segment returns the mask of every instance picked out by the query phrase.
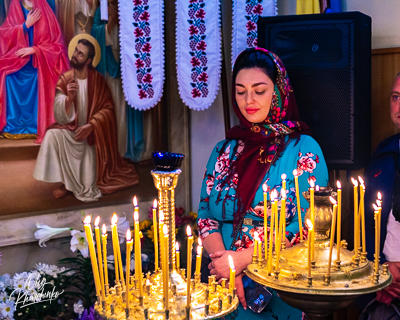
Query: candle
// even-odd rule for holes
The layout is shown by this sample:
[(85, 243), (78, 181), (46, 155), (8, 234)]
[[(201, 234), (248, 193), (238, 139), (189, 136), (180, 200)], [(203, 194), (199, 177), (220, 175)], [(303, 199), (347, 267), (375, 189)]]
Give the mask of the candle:
[(197, 248), (196, 265), (195, 271), (196, 275), (200, 275), (201, 262), (202, 254), (201, 246), (198, 246)]
[(156, 211), (157, 205), (157, 200), (154, 200), (153, 205), (153, 210), (152, 208), (153, 216), (153, 239), (154, 243), (155, 261), (155, 271), (157, 271), (159, 266), (158, 257), (159, 259), (158, 246), (158, 238), (157, 219), (157, 215)]
[(138, 282), (139, 293), (139, 297), (143, 297), (142, 275), (141, 251), (140, 237), (139, 231), (139, 213), (137, 209), (136, 210), (137, 206), (135, 206), (134, 217), (134, 223), (135, 241), (134, 246), (135, 244), (135, 269), (136, 279)]
[(99, 264), (100, 278), (101, 290), (101, 294), (104, 301), (105, 299), (105, 290), (104, 281), (103, 266), (102, 259), (101, 248), (100, 233), (99, 228), (100, 216), (98, 216), (95, 220), (94, 226), (95, 228), (96, 245), (97, 249), (97, 253)]
[(115, 226), (115, 239), (117, 256), (117, 260), (119, 268), (119, 274), (122, 286), (124, 286), (125, 285), (124, 274), (122, 263), (121, 251), (120, 247), (118, 231), (117, 223)]
[(192, 252), (193, 238), (190, 226), (187, 226), (187, 234), (188, 238), (187, 243), (187, 308), (189, 308), (191, 303), (190, 283), (191, 281), (191, 268), (192, 256)]
[(232, 295), (235, 288), (235, 267), (231, 255), (228, 255), (229, 264), (230, 268), (230, 284), (229, 282), (230, 290), (230, 291)]
[(114, 260), (115, 280), (117, 284), (119, 281), (118, 262), (118, 256), (116, 242), (118, 241), (115, 236), (117, 231), (116, 230), (116, 225), (118, 218), (116, 214), (117, 213), (114, 213), (111, 220), (111, 221), (112, 242), (113, 248)]
[[(266, 181), (263, 185), (263, 189), (264, 207), (264, 241), (265, 255), (265, 259), (267, 259), (268, 237), (267, 227), (268, 225), (268, 220), (267, 201), (267, 193), (268, 187)], [(270, 224), (270, 233), (271, 231), (271, 222)]]
[(125, 295), (126, 305), (126, 309), (130, 310), (129, 309), (129, 305), (130, 299), (129, 291), (130, 285), (129, 287), (130, 271), (130, 267), (131, 253), (133, 242), (132, 238), (131, 237), (131, 232), (129, 228), (128, 227), (126, 234), (126, 291)]
[(258, 261), (261, 262), (262, 260), (262, 242), (260, 238), (258, 240)]
[(175, 245), (176, 255), (176, 268), (179, 272), (180, 266), (180, 251), (179, 244), (177, 241)]
[(358, 181), (353, 178), (351, 178), (352, 184), (353, 182), (354, 204), (354, 247), (355, 257), (359, 256), (358, 255), (358, 249), (359, 235), (358, 210)]
[(382, 196), (380, 192), (378, 192), (377, 195), (379, 203), (378, 206), (378, 212), (379, 216), (378, 223), (379, 221), (378, 230), (378, 245), (379, 243), (378, 250), (378, 257), (380, 253), (380, 244), (381, 226), (381, 220), (382, 202)]
[(276, 189), (273, 190), (274, 194), (274, 198), (275, 200), (273, 204), (273, 208), (275, 217), (274, 216), (275, 224), (275, 254), (277, 251), (277, 247), (279, 235), (279, 224), (278, 205), (278, 200), (277, 202), (278, 193)]
[(282, 182), (282, 189), (285, 190), (286, 190), (286, 180), (287, 176), (284, 172), (281, 176)]
[(164, 252), (165, 254), (165, 242), (163, 230), (164, 230), (164, 226), (163, 221), (162, 210), (160, 210), (160, 222), (159, 226), (162, 226), (163, 228), (161, 231), (160, 236), (160, 249), (161, 267), (162, 275), (163, 287), (163, 291), (164, 301), (165, 299), (165, 287), (167, 283), (165, 276), (166, 274), (168, 277), (168, 273), (165, 259), (166, 258)]
[(169, 247), (168, 230), (168, 226), (164, 224), (163, 228), (163, 232), (164, 236), (163, 235), (164, 247), (164, 252), (161, 253), (164, 255), (164, 268), (165, 272), (163, 272), (163, 276), (164, 280), (163, 279), (164, 304), (165, 310), (169, 310), (169, 257)]
[(373, 205), (374, 209), (375, 228), (375, 259), (374, 272), (377, 273), (378, 273), (379, 267), (379, 256), (380, 244), (378, 238), (379, 223), (378, 220), (379, 214), (378, 205), (377, 207), (374, 203)]
[(331, 268), (332, 258), (333, 245), (335, 229), (336, 221), (337, 204), (336, 200), (332, 197), (330, 197), (330, 201), (332, 202), (333, 206), (333, 210), (331, 226), (330, 241), (330, 248), (329, 255), (328, 266), (327, 277), (330, 277), (330, 272)]
[(308, 219), (307, 218), (306, 222), (308, 229), (308, 278), (311, 278), (311, 259), (312, 259), (311, 255), (311, 251), (312, 241), (311, 242), (313, 231), (313, 227), (312, 222)]
[(359, 214), (361, 218), (361, 223), (362, 243), (362, 251), (365, 255), (366, 251), (366, 244), (365, 225), (365, 206), (364, 201), (365, 191), (365, 187), (363, 179), (360, 177), (358, 177), (360, 182), (360, 212)]
[(301, 210), (300, 202), (299, 187), (298, 177), (299, 175), (297, 169), (294, 169), (293, 172), (294, 177), (295, 181), (296, 199), (297, 205), (297, 209), (299, 225), (300, 240), (302, 241), (303, 239), (302, 223)]
[(341, 241), (341, 196), (342, 194), (341, 185), (340, 181), (337, 181), (337, 200), (338, 204), (337, 215), (337, 261), (340, 261), (340, 257)]
[(104, 225), (103, 223), (102, 230), (102, 236), (103, 252), (104, 266), (104, 270), (105, 286), (108, 286), (108, 274), (107, 255), (107, 238), (108, 236), (105, 223)]
[(285, 246), (286, 248), (286, 191), (287, 190), (283, 189), (281, 191), (281, 220), (282, 228), (281, 226), (282, 234), (282, 242)]
[(93, 241), (93, 237), (90, 224), (91, 220), (91, 216), (86, 216), (86, 217), (83, 222), (84, 223), (84, 227), (85, 233), (87, 239), (90, 256), (91, 259), (92, 269), (94, 277), (96, 292), (97, 297), (100, 297), (100, 286), (99, 273), (96, 254), (95, 251)]
[(257, 241), (258, 237), (258, 233), (256, 230), (254, 233), (253, 244), (254, 242), (254, 249), (253, 256), (256, 260), (257, 254), (257, 247), (258, 243)]
[(159, 224), (158, 228), (159, 232), (160, 251), (161, 251), (160, 258), (162, 255), (161, 244), (163, 237), (163, 231), (164, 221), (164, 217), (163, 210), (160, 209), (159, 212)]
[[(314, 202), (314, 188), (315, 184), (313, 179), (310, 179), (309, 183), (310, 185), (310, 199), (311, 221), (313, 227), (315, 225), (315, 221)], [(311, 258), (313, 262), (314, 260), (314, 232), (312, 232), (311, 235)], [(309, 236), (310, 238), (310, 235)]]
[[(271, 200), (271, 212), (270, 229), (269, 240), (268, 255), (268, 259), (267, 270), (268, 274), (271, 274), (272, 270), (272, 254), (273, 240), (274, 220), (275, 214), (274, 210), (275, 196), (275, 192), (273, 191), (272, 190), (270, 198)], [(267, 247), (265, 247), (265, 250), (267, 250)]]

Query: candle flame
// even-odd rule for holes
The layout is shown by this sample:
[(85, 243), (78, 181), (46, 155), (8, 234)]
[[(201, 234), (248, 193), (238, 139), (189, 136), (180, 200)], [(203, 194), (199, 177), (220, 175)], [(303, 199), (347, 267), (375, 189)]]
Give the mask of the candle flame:
[(117, 214), (115, 213), (114, 213), (111, 220), (111, 224), (113, 225), (117, 224), (118, 218)]
[(358, 176), (358, 179), (361, 185), (365, 184), (364, 183), (364, 181), (361, 176)]
[(331, 202), (333, 205), (337, 205), (337, 201), (331, 196), (329, 198)]
[(148, 279), (146, 279), (146, 286), (150, 286), (151, 284), (150, 280)]
[(180, 243), (176, 242), (175, 247), (176, 251), (178, 251), (179, 253), (180, 247), (179, 249), (179, 244)]
[(286, 191), (283, 189), (281, 189), (281, 197), (282, 199), (286, 199)]
[(314, 188), (315, 184), (315, 183), (313, 179), (310, 179), (309, 182), (311, 188)]
[(129, 228), (128, 227), (126, 234), (126, 241), (131, 241), (132, 236), (131, 238), (131, 232)]
[(382, 197), (381, 192), (378, 192), (377, 195), (378, 200), (382, 200)]
[(267, 192), (268, 188), (267, 183), (265, 182), (262, 187), (263, 188), (263, 192)]
[(159, 219), (160, 223), (163, 223), (164, 221), (164, 217), (163, 210), (159, 210)]
[(353, 178), (351, 178), (352, 184), (353, 182), (354, 187), (357, 187), (358, 185), (358, 181)]
[(200, 256), (202, 255), (202, 246), (199, 245), (197, 248), (197, 255)]
[(340, 181), (337, 181), (337, 188), (340, 189), (341, 189), (341, 185)]
[(319, 185), (316, 185), (315, 191), (316, 189), (317, 193), (320, 189)]
[(102, 232), (103, 234), (107, 234), (107, 229), (105, 224), (103, 224), (102, 228)]
[(254, 238), (256, 241), (260, 241), (259, 240), (258, 232), (256, 230), (254, 233)]
[(187, 226), (187, 236), (190, 237), (192, 236), (192, 232), (190, 226)]
[(139, 218), (139, 214), (138, 211), (135, 210), (134, 213), (134, 221), (137, 222), (138, 222)]
[(198, 237), (198, 245), (201, 246), (202, 246), (202, 241), (200, 237)]
[(157, 202), (156, 198), (153, 202), (153, 208), (156, 209), (157, 207)]
[(132, 201), (135, 208), (136, 207), (138, 206), (137, 198), (138, 197), (134, 196)]
[(372, 205), (374, 209), (374, 211), (378, 211), (379, 210), (378, 206), (374, 203)]
[(281, 179), (283, 180), (286, 180), (287, 175), (284, 173), (281, 175)]
[(297, 169), (294, 169), (292, 173), (296, 178), (298, 176), (298, 172)]
[(276, 189), (274, 189), (271, 191), (270, 198), (271, 196), (271, 201), (275, 201), (276, 197)]
[(381, 202), (378, 198), (376, 201), (376, 205), (377, 203), (378, 208), (381, 207), (382, 203), (382, 200)]
[(91, 222), (91, 216), (89, 215), (87, 216), (86, 216), (83, 222), (85, 224), (90, 224)]
[(99, 226), (100, 218), (100, 216), (97, 216), (94, 223), (94, 226), (97, 227)]
[(313, 225), (311, 221), (308, 219), (307, 218), (306, 222), (308, 229), (311, 230), (313, 229)]
[(233, 261), (233, 257), (232, 259), (231, 255), (228, 255), (229, 265), (231, 270), (235, 270), (235, 267)]

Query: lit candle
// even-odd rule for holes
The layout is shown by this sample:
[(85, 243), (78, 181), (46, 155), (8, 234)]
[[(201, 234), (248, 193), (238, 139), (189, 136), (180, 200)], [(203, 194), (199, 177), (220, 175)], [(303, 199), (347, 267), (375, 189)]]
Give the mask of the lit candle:
[(104, 270), (105, 286), (108, 286), (108, 275), (107, 256), (107, 238), (108, 236), (106, 226), (107, 225), (103, 224), (102, 229), (102, 238), (103, 252), (104, 266)]
[(116, 213), (114, 213), (111, 220), (111, 225), (112, 239), (113, 251), (114, 257), (114, 261), (115, 279), (116, 283), (119, 282), (118, 260), (118, 256), (116, 242), (118, 241), (116, 238), (116, 232), (117, 234), (116, 228), (116, 224), (118, 220)]
[(122, 259), (120, 245), (119, 241), (118, 228), (116, 223), (115, 228), (115, 232), (116, 246), (117, 258), (119, 269), (119, 274), (122, 286), (124, 286), (125, 285), (124, 274), (122, 263)]
[(176, 254), (176, 268), (179, 272), (180, 266), (180, 251), (179, 244), (177, 241), (175, 246)]
[[(163, 231), (164, 221), (164, 217), (163, 210), (160, 209), (159, 212), (159, 224), (158, 228), (159, 232), (160, 251), (163, 252), (161, 249), (161, 244), (163, 237)], [(162, 253), (161, 252), (160, 257), (162, 257)]]
[[(311, 221), (313, 227), (315, 225), (315, 221), (314, 202), (314, 188), (315, 184), (313, 179), (310, 179), (309, 183), (310, 185), (310, 203), (311, 217)], [(314, 232), (311, 232), (311, 258), (313, 262), (314, 260)], [(310, 235), (309, 236), (310, 238)]]
[(332, 256), (334, 237), (336, 221), (337, 204), (336, 200), (332, 197), (330, 197), (330, 201), (332, 202), (333, 206), (333, 210), (331, 226), (330, 239), (330, 248), (328, 264), (328, 269), (327, 276), (330, 277), (330, 273), (332, 260)]
[(282, 189), (285, 190), (286, 190), (286, 180), (287, 176), (284, 172), (281, 176), (282, 182)]
[(230, 290), (230, 291), (232, 295), (235, 288), (235, 267), (231, 255), (228, 255), (229, 264), (230, 268), (230, 284), (229, 282)]
[(131, 232), (129, 228), (128, 227), (126, 234), (126, 291), (125, 295), (126, 305), (126, 309), (130, 310), (129, 309), (129, 305), (130, 299), (129, 291), (130, 285), (129, 287), (130, 271), (130, 267), (131, 253), (133, 242), (132, 238), (131, 237)]
[(281, 191), (281, 222), (282, 228), (281, 226), (282, 234), (282, 242), (286, 248), (286, 191), (287, 190), (283, 189)]
[(157, 219), (157, 209), (156, 211), (157, 205), (157, 200), (154, 200), (153, 205), (153, 210), (152, 208), (153, 216), (153, 236), (155, 255), (155, 271), (157, 271), (159, 267), (159, 263), (158, 260), (159, 256), (158, 249), (158, 238)]
[(341, 241), (341, 200), (342, 194), (341, 185), (340, 181), (337, 181), (337, 199), (338, 203), (337, 216), (337, 261), (340, 261), (340, 257)]
[(378, 239), (379, 249), (378, 254), (380, 254), (380, 244), (381, 226), (381, 220), (382, 202), (382, 196), (380, 192), (378, 192), (377, 194), (378, 202), (377, 200), (378, 206), (378, 210), (379, 218), (378, 223), (379, 221), (378, 232)]
[(165, 305), (165, 310), (169, 310), (169, 257), (169, 246), (168, 231), (168, 227), (169, 226), (165, 225), (163, 226), (163, 230), (164, 252), (162, 253), (164, 256), (164, 268), (165, 272), (163, 274), (164, 279), (163, 282), (163, 288)]
[(311, 276), (311, 261), (312, 259), (311, 254), (312, 250), (311, 249), (312, 243), (313, 227), (312, 222), (308, 219), (307, 218), (306, 222), (308, 229), (308, 278), (312, 277)]
[(187, 234), (188, 238), (187, 243), (187, 308), (189, 308), (191, 304), (191, 291), (190, 293), (191, 285), (191, 270), (192, 252), (193, 238), (190, 226), (187, 226)]
[(201, 261), (202, 257), (202, 253), (201, 246), (198, 246), (197, 248), (196, 265), (195, 271), (196, 275), (200, 276)]
[(98, 216), (95, 220), (94, 224), (95, 230), (96, 243), (98, 260), (99, 262), (100, 279), (101, 287), (101, 294), (104, 301), (105, 299), (105, 290), (104, 281), (103, 266), (102, 259), (101, 248), (100, 233), (99, 228), (100, 216)]
[(352, 184), (353, 182), (354, 200), (354, 247), (355, 257), (359, 256), (358, 255), (358, 249), (359, 235), (358, 210), (358, 181), (353, 178), (351, 178)]
[(366, 247), (365, 222), (365, 206), (364, 201), (365, 191), (365, 187), (363, 179), (360, 177), (358, 177), (360, 182), (360, 211), (361, 223), (362, 243), (362, 251), (365, 255), (366, 251)]
[(162, 277), (163, 285), (163, 291), (164, 301), (165, 299), (165, 288), (167, 284), (167, 280), (166, 282), (165, 277), (166, 274), (168, 278), (168, 272), (165, 259), (166, 258), (164, 252), (165, 254), (165, 242), (163, 230), (164, 229), (163, 217), (162, 210), (160, 210), (160, 222), (159, 226), (162, 226), (163, 228), (161, 231), (160, 236), (160, 253)]
[(261, 238), (258, 238), (258, 261), (261, 262), (262, 260), (262, 243)]
[(99, 272), (98, 268), (97, 259), (93, 242), (93, 237), (90, 224), (91, 220), (91, 216), (86, 216), (86, 217), (83, 222), (84, 224), (84, 228), (86, 237), (88, 242), (88, 246), (91, 260), (93, 275), (94, 275), (94, 279), (97, 297), (100, 297), (100, 287)]
[(278, 203), (277, 199), (278, 197), (278, 193), (276, 189), (273, 190), (274, 194), (275, 203), (274, 201), (273, 206), (273, 207), (275, 218), (274, 216), (275, 222), (275, 254), (277, 251), (277, 247), (279, 235), (279, 218), (278, 207)]
[(297, 208), (298, 217), (299, 225), (300, 240), (302, 241), (303, 239), (302, 223), (301, 210), (300, 202), (299, 187), (298, 177), (299, 175), (297, 169), (294, 169), (293, 172), (295, 183), (296, 196)]
[[(268, 225), (268, 220), (267, 201), (267, 193), (268, 187), (266, 181), (263, 185), (263, 189), (264, 207), (264, 241), (265, 255), (265, 259), (267, 259), (268, 237), (267, 227)], [(272, 227), (270, 222), (270, 233), (271, 231), (271, 227)], [(272, 218), (272, 213), (271, 216)], [(271, 218), (270, 221), (271, 223)]]
[(141, 251), (140, 237), (139, 231), (139, 213), (136, 208), (136, 206), (135, 205), (134, 217), (134, 221), (135, 243), (135, 269), (136, 279), (138, 282), (139, 293), (139, 297), (143, 297), (142, 275)]
[(258, 239), (258, 233), (256, 230), (254, 233), (253, 244), (254, 242), (254, 249), (253, 256), (256, 260), (257, 254), (257, 247), (258, 243), (256, 239)]
[(378, 220), (379, 218), (379, 214), (378, 205), (377, 207), (374, 203), (373, 206), (374, 210), (375, 226), (375, 261), (374, 272), (377, 273), (378, 273), (379, 269), (379, 257), (380, 245), (378, 237), (379, 231), (379, 224)]
[[(270, 230), (269, 240), (268, 255), (268, 259), (267, 270), (268, 274), (271, 274), (272, 270), (272, 256), (273, 240), (274, 220), (275, 214), (274, 209), (275, 197), (275, 193), (276, 192), (272, 191), (270, 196), (271, 202), (271, 211)], [(267, 247), (264, 249), (267, 250)]]

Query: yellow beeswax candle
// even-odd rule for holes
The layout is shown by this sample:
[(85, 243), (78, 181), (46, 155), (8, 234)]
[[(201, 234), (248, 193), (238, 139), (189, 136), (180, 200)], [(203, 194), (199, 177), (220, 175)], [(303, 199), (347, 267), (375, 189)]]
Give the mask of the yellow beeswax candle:
[(312, 241), (313, 227), (312, 222), (308, 219), (307, 218), (306, 222), (308, 229), (308, 278), (312, 277), (311, 276), (311, 262), (312, 258), (311, 255), (312, 249), (311, 251)]
[(100, 297), (100, 291), (101, 291), (100, 287), (101, 285), (99, 277), (99, 273), (96, 254), (93, 241), (93, 237), (90, 224), (91, 222), (91, 218), (90, 216), (86, 216), (84, 220), (84, 226), (85, 234), (87, 239), (90, 256), (92, 267), (97, 297)]
[(332, 259), (333, 246), (334, 242), (334, 238), (336, 221), (337, 204), (336, 200), (332, 197), (330, 197), (330, 201), (332, 202), (333, 206), (333, 210), (331, 226), (330, 237), (330, 247), (328, 263), (328, 267), (327, 276), (329, 277), (330, 275)]
[(197, 249), (196, 262), (196, 266), (195, 271), (196, 275), (200, 275), (201, 265), (202, 253), (201, 246), (198, 246)]
[(362, 251), (365, 255), (366, 251), (366, 244), (365, 225), (365, 204), (364, 200), (365, 196), (365, 187), (363, 179), (360, 177), (359, 176), (360, 186), (360, 207), (359, 211), (361, 226), (362, 247)]
[(254, 249), (253, 256), (256, 257), (257, 257), (257, 251), (258, 253), (257, 248), (258, 242), (256, 240), (258, 237), (258, 233), (256, 230), (254, 233), (253, 244), (254, 242)]
[(130, 267), (131, 253), (133, 242), (133, 241), (131, 237), (131, 232), (129, 228), (126, 233), (126, 291), (125, 295), (126, 309), (130, 310), (129, 309), (130, 305), (130, 297), (129, 293), (130, 285), (129, 281), (130, 277)]
[[(272, 270), (272, 257), (273, 241), (274, 223), (274, 219), (275, 215), (274, 208), (275, 199), (274, 192), (271, 192), (271, 197), (270, 195), (271, 203), (271, 211), (270, 230), (269, 238), (268, 257), (267, 270), (268, 274), (271, 274)], [(267, 250), (267, 247), (264, 249)]]
[(101, 290), (101, 294), (104, 301), (105, 298), (105, 289), (104, 280), (103, 267), (101, 249), (100, 232), (99, 228), (100, 216), (98, 216), (95, 220), (94, 226), (95, 228), (96, 245), (97, 249), (97, 253), (99, 265), (100, 278)]
[(281, 227), (282, 233), (282, 243), (285, 243), (286, 241), (286, 191), (287, 190), (283, 189), (281, 191), (281, 219), (282, 229)]
[[(267, 200), (267, 193), (268, 187), (266, 183), (264, 183), (263, 186), (263, 190), (264, 208), (264, 241), (265, 255), (265, 259), (267, 259), (268, 237), (267, 227), (268, 225), (268, 219)], [(270, 227), (271, 229), (271, 226)]]
[[(314, 188), (315, 184), (312, 178), (309, 182), (310, 186), (310, 190), (309, 188), (310, 195), (310, 199), (311, 221), (313, 227), (315, 224), (315, 220), (314, 201)], [(313, 262), (314, 260), (314, 232), (312, 232), (311, 235), (311, 258)]]
[(378, 205), (377, 207), (374, 203), (373, 205), (374, 209), (375, 228), (375, 253), (374, 268), (374, 272), (377, 273), (378, 273), (379, 269), (379, 258), (380, 244), (378, 239), (379, 225), (378, 218), (379, 214)]
[(230, 291), (232, 295), (235, 288), (235, 267), (231, 255), (228, 255), (229, 264), (230, 268), (230, 282), (229, 287), (230, 285)]
[(179, 244), (177, 241), (175, 246), (176, 254), (176, 269), (179, 270), (180, 268), (180, 251)]
[(282, 189), (286, 191), (286, 180), (287, 176), (284, 172), (281, 176), (282, 182)]
[(116, 228), (116, 224), (118, 220), (116, 213), (114, 213), (111, 220), (111, 224), (112, 240), (113, 250), (114, 260), (115, 280), (117, 282), (119, 282), (118, 260), (118, 256), (116, 243), (118, 240), (116, 239), (116, 235), (117, 231)]
[(163, 228), (161, 231), (160, 236), (160, 253), (161, 265), (162, 277), (161, 277), (163, 284), (163, 296), (165, 301), (165, 289), (167, 285), (167, 283), (165, 278), (166, 274), (168, 278), (168, 272), (165, 259), (166, 257), (164, 253), (165, 253), (165, 245), (164, 232), (164, 228), (163, 219), (162, 212), (160, 209), (160, 222), (159, 226), (162, 226)]
[(135, 273), (137, 276), (136, 278), (138, 282), (139, 293), (139, 297), (143, 297), (142, 273), (141, 252), (141, 247), (139, 231), (139, 213), (137, 209), (135, 207), (134, 216), (134, 221), (135, 243), (135, 269), (136, 267)]
[(300, 200), (300, 195), (298, 177), (299, 175), (297, 169), (294, 169), (293, 172), (295, 183), (296, 196), (297, 210), (298, 215), (299, 227), (300, 240), (303, 241), (303, 232), (301, 211)]
[(164, 256), (164, 268), (165, 272), (163, 274), (163, 278), (164, 276), (163, 282), (164, 304), (165, 310), (169, 310), (169, 257), (169, 247), (168, 230), (168, 226), (164, 224), (163, 228), (163, 232), (164, 250), (163, 254)]
[(354, 203), (354, 251), (356, 258), (358, 255), (358, 251), (359, 243), (358, 245), (359, 239), (359, 231), (358, 210), (358, 181), (353, 178), (351, 178), (351, 180), (353, 184), (353, 189), (354, 199), (353, 197)]
[(158, 258), (159, 258), (158, 247), (158, 237), (157, 218), (157, 200), (154, 200), (153, 205), (152, 211), (153, 215), (153, 239), (154, 243), (155, 261), (155, 271), (157, 271), (159, 267), (159, 263)]
[(120, 246), (119, 239), (118, 231), (118, 227), (119, 226), (115, 225), (115, 231), (116, 245), (116, 249), (118, 257), (117, 257), (118, 259), (119, 273), (122, 286), (124, 286), (125, 285), (124, 274), (122, 263), (122, 259)]
[(337, 202), (338, 206), (337, 213), (337, 261), (340, 261), (340, 257), (341, 241), (341, 202), (342, 194), (341, 185), (340, 181), (337, 181)]
[(102, 240), (103, 250), (104, 268), (104, 272), (105, 286), (109, 285), (108, 284), (108, 275), (107, 256), (107, 238), (108, 236), (106, 226), (107, 225), (103, 224), (102, 229)]
[(191, 268), (192, 256), (192, 252), (193, 238), (190, 226), (187, 226), (187, 234), (188, 238), (187, 243), (187, 308), (189, 308), (191, 304), (191, 284), (190, 286), (191, 280)]

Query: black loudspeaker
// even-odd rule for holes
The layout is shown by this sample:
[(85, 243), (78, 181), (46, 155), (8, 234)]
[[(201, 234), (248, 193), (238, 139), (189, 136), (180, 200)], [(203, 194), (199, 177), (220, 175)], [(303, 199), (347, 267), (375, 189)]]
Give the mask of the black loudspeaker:
[(258, 21), (258, 45), (277, 54), (285, 64), (294, 92), (299, 109), (301, 119), (311, 127), (312, 135), (322, 148), (329, 170), (357, 170), (365, 166), (370, 158), (371, 150), (371, 18), (359, 12), (336, 13), (267, 17), (260, 17)]

